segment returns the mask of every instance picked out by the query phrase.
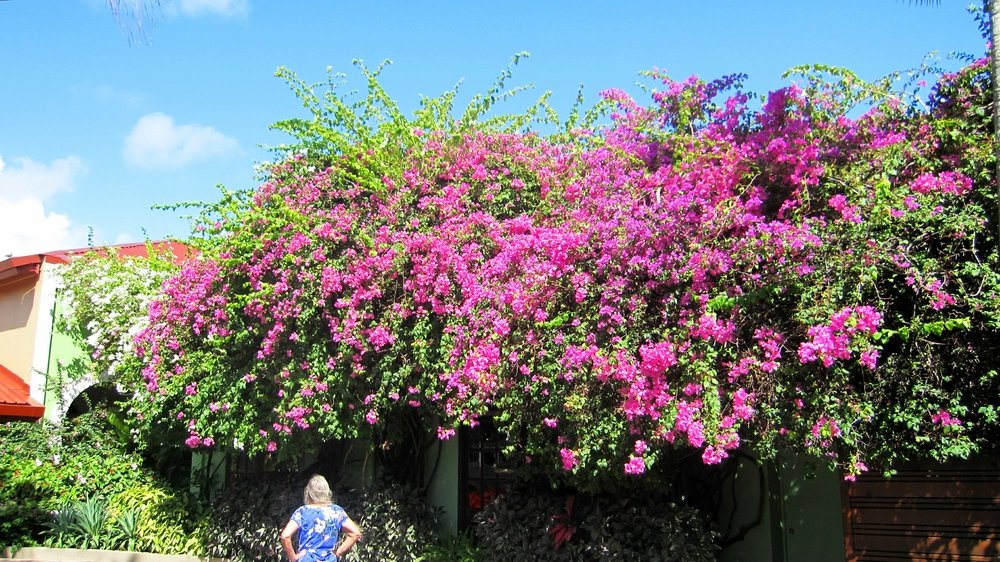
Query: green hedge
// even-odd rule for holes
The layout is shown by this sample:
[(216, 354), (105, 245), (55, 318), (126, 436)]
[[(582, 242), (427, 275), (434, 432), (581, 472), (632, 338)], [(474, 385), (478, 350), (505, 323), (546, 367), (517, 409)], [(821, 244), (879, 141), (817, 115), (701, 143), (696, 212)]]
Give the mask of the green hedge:
[(63, 533), (62, 539), (57, 538), (60, 513), (68, 513), (89, 501), (104, 504), (109, 534), (97, 540), (100, 546), (120, 546), (110, 539), (111, 527), (127, 510), (133, 514), (139, 532), (133, 545), (137, 550), (165, 554), (201, 554), (205, 553), (203, 533), (197, 506), (191, 507), (185, 494), (174, 491), (143, 466), (142, 456), (125, 449), (123, 436), (108, 419), (107, 412), (95, 411), (56, 426), (44, 421), (39, 423), (15, 422), (0, 424), (0, 546), (21, 547), (58, 543), (62, 540), (76, 545), (76, 535)]

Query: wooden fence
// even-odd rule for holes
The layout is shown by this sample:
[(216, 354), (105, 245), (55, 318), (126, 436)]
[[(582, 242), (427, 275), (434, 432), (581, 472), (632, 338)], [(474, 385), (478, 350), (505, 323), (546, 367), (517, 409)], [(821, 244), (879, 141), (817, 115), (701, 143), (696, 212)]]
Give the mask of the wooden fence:
[(910, 463), (899, 468), (897, 474), (888, 479), (878, 475), (860, 475), (855, 482), (845, 482), (842, 489), (847, 562), (885, 562), (906, 560), (963, 561), (973, 562), (1000, 561), (1000, 463), (996, 459), (945, 463)]

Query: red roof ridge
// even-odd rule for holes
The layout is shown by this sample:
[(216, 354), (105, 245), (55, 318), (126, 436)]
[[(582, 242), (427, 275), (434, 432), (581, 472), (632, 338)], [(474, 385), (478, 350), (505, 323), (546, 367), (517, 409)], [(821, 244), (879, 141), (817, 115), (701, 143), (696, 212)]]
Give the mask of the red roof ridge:
[(161, 251), (166, 251), (170, 253), (176, 258), (184, 258), (196, 253), (195, 249), (182, 242), (174, 240), (158, 240), (156, 241), (103, 245), (90, 247), (60, 250), (39, 253), (22, 256), (13, 256), (4, 260), (0, 261), (0, 274), (7, 270), (27, 265), (46, 263), (66, 264), (74, 257), (80, 256), (92, 251), (102, 253), (111, 248), (115, 249), (118, 256), (129, 257), (149, 257), (149, 246)]

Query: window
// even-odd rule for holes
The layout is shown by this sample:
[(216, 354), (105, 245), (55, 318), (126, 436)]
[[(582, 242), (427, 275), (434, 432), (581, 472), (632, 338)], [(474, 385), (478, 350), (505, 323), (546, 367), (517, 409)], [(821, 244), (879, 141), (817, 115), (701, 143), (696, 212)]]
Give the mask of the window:
[(461, 427), (459, 437), (459, 458), (461, 459), (459, 481), (459, 527), (462, 532), (473, 523), (473, 516), (506, 491), (513, 479), (512, 471), (503, 466), (503, 440), (491, 417), (480, 417), (480, 422), (475, 428)]

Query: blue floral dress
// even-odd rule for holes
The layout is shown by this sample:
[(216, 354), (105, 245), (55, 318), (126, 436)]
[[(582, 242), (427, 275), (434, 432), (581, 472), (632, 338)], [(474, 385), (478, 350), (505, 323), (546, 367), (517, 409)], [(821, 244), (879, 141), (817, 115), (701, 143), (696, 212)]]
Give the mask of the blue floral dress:
[(299, 562), (337, 562), (335, 551), (338, 541), (340, 531), (348, 516), (342, 508), (334, 504), (325, 506), (320, 507), (307, 505), (299, 508), (294, 512), (290, 519), (298, 525)]

